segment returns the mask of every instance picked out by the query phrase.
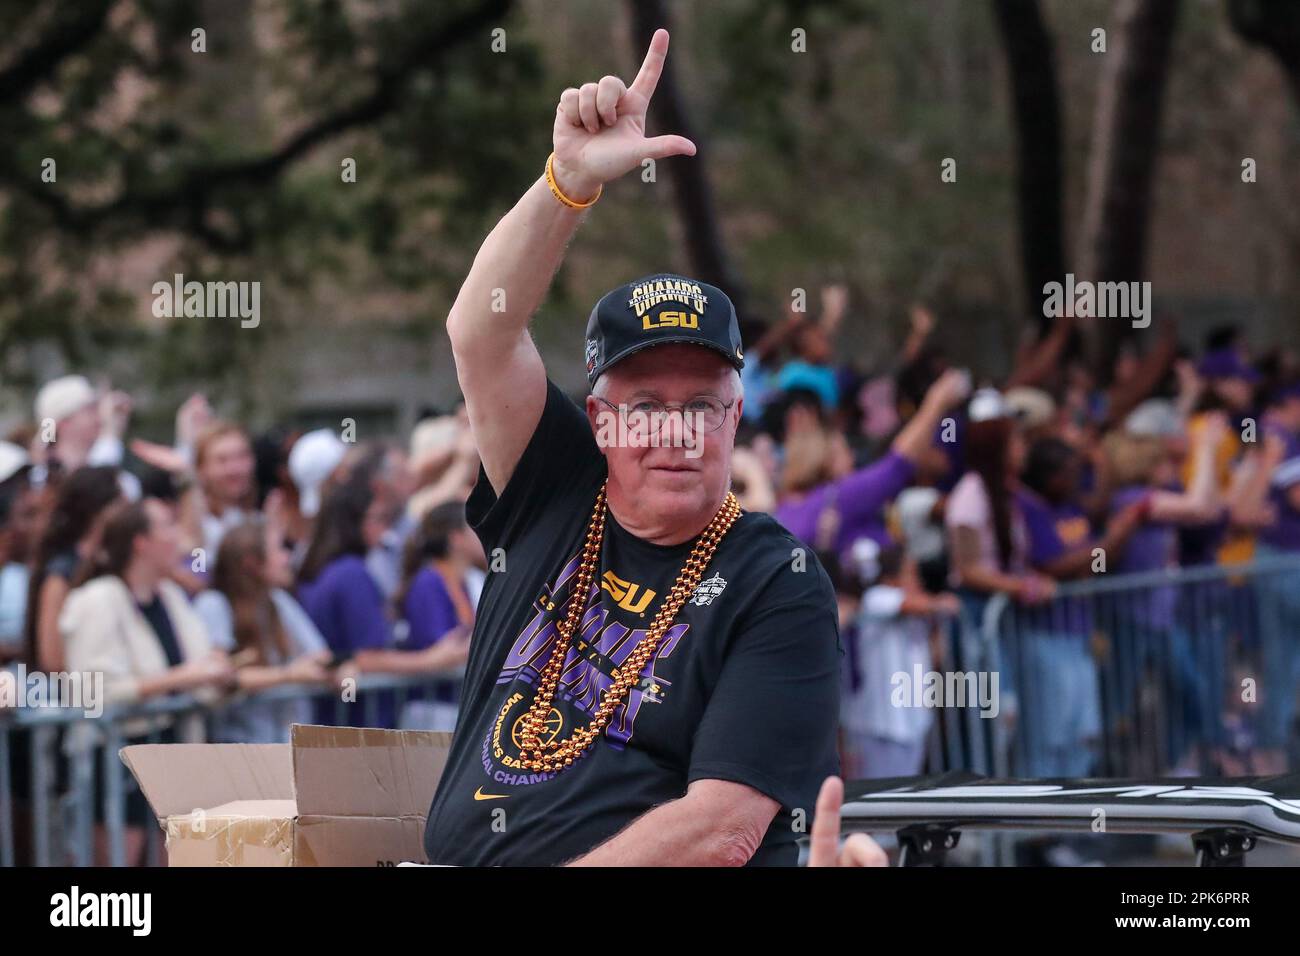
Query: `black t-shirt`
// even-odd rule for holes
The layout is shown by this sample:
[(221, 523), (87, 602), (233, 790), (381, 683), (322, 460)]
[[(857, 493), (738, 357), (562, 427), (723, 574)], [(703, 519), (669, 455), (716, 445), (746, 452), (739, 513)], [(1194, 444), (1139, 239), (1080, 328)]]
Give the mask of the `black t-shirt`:
[[(534, 681), (548, 660), (579, 561), (581, 545), (606, 468), (585, 415), (550, 382), (543, 417), (499, 499), (481, 472), (466, 509), (489, 558), (504, 557), (505, 569), (488, 574), (477, 615), (452, 751), (430, 810), (425, 841), (430, 862), (461, 865), (549, 865), (567, 862), (599, 845), (655, 806), (683, 796), (689, 783), (702, 778), (742, 782), (782, 804), (752, 864), (794, 864), (821, 781), (838, 770), (835, 733), (838, 710), (840, 651), (834, 593), (825, 572), (794, 538), (766, 514), (743, 513), (722, 541), (695, 592), (679, 612), (658, 651), (602, 735), (572, 766), (557, 774), (532, 773), (518, 766), (518, 723), (533, 701)], [(658, 547), (623, 531), (610, 512), (597, 576), (599, 601), (588, 606), (570, 652), (552, 716), (561, 740), (589, 722), (615, 669), (641, 640), (694, 544)]]
[(169, 666), (174, 667), (183, 662), (183, 657), (173, 625), (160, 596), (156, 595), (148, 604), (137, 603), (138, 607), (156, 635), (167, 659)]

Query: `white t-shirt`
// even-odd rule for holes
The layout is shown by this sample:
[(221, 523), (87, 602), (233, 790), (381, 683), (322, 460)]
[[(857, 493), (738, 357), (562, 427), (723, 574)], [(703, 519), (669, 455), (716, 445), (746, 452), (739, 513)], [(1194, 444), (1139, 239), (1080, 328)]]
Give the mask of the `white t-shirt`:
[(205, 509), (200, 519), (201, 531), (204, 545), (210, 560), (214, 561), (226, 532), (248, 520), (251, 515), (241, 508), (226, 508), (219, 517)]
[[(313, 711), (310, 700), (304, 699), (261, 703), (255, 699), (234, 704), (221, 713), (214, 721), (215, 738), (219, 742), (263, 743), (288, 743), (290, 723), (313, 723)], [(287, 636), (292, 657), (297, 657), (328, 649), (326, 643), (316, 626), (295, 599), (283, 589), (272, 589), (271, 599)], [(236, 648), (232, 607), (227, 597), (218, 591), (209, 588), (195, 598), (194, 609), (205, 624), (212, 644), (217, 649), (233, 652)], [(288, 661), (274, 661), (282, 665)]]
[(903, 674), (910, 683), (918, 664), (923, 674), (931, 669), (928, 635), (930, 625), (925, 618), (900, 615), (905, 593), (900, 588), (876, 584), (865, 592), (854, 635), (857, 667), (861, 679), (857, 690), (847, 690), (842, 699), (841, 724), (847, 732), (883, 737), (899, 742), (913, 744), (924, 740), (935, 718), (930, 709), (918, 706), (894, 706), (895, 675)]
[(931, 487), (916, 486), (904, 489), (896, 500), (896, 511), (908, 556), (920, 562), (939, 557), (944, 553), (945, 541), (943, 528), (932, 518), (934, 507), (940, 496), (939, 490)]

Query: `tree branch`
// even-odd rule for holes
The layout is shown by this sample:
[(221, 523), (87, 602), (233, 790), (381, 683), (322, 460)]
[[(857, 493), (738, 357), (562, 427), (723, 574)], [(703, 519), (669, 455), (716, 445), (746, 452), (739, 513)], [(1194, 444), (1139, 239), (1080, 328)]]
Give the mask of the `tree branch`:
[(14, 63), (0, 72), (0, 104), (17, 103), (26, 97), (36, 85), (52, 74), (66, 58), (82, 49), (97, 37), (103, 30), (107, 15), (116, 0), (75, 0), (70, 5), (59, 8), (52, 17), (53, 24), (48, 32), (17, 57)]
[(374, 87), (368, 94), (338, 110), (307, 123), (282, 144), (264, 155), (195, 167), (180, 175), (173, 186), (153, 191), (125, 192), (109, 201), (91, 206), (74, 206), (65, 197), (7, 168), (3, 176), (49, 210), (57, 224), (68, 231), (92, 231), (107, 221), (128, 215), (145, 219), (155, 226), (164, 225), (191, 233), (219, 251), (238, 251), (248, 248), (251, 238), (240, 233), (230, 235), (215, 229), (205, 221), (205, 213), (212, 207), (215, 194), (224, 188), (245, 183), (265, 183), (316, 146), (348, 130), (375, 122), (398, 107), (410, 77), (437, 57), (474, 36), (506, 15), (513, 0), (486, 0), (479, 7), (438, 28), (437, 32), (413, 42), (401, 60), (381, 62), (374, 72)]

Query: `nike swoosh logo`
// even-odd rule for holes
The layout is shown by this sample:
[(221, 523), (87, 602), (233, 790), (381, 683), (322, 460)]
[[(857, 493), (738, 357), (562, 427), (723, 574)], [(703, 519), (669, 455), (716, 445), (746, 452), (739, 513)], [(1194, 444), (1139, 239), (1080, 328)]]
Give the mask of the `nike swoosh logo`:
[(509, 795), (486, 794), (482, 792), (482, 787), (479, 787), (474, 794), (474, 800), (478, 801), (509, 798)]

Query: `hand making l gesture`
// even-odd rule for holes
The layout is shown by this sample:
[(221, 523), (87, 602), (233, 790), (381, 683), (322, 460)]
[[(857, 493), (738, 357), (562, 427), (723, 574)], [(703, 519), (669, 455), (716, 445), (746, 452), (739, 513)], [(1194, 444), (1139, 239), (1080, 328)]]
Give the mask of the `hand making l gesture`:
[(659, 159), (677, 155), (694, 155), (696, 148), (690, 140), (677, 135), (645, 136), (647, 110), (660, 78), (669, 44), (668, 31), (660, 29), (655, 32), (641, 68), (630, 87), (617, 77), (608, 75), (595, 82), (564, 90), (558, 105), (553, 134), (554, 161), (553, 168), (556, 181), (565, 194), (576, 201), (585, 201), (595, 196), (601, 186), (637, 167), (646, 159)]

